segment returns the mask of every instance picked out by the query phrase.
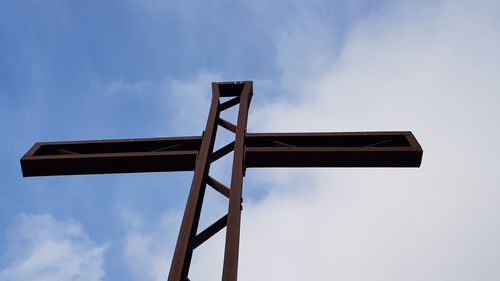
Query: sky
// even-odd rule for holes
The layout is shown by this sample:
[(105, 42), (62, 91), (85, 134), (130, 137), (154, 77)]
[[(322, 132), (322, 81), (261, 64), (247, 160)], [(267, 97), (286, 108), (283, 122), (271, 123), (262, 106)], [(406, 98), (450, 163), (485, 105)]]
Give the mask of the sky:
[[(22, 178), (19, 160), (35, 141), (48, 141), (200, 135), (205, 125), (210, 99), (210, 83), (216, 81), (254, 80), (254, 94), (249, 115), (248, 132), (313, 131), (412, 131), (425, 150), (421, 168), (249, 169), (245, 178), (238, 280), (442, 281), (500, 280), (500, 167), (499, 158), (500, 82), (500, 0), (339, 1), (196, 1), (124, 0), (120, 1), (2, 0), (0, 10), (0, 281), (34, 280), (75, 281), (106, 280), (166, 280), (193, 172), (69, 176)], [(190, 280), (221, 280), (224, 235), (223, 231), (194, 252)], [(224, 215), (228, 204), (214, 192), (208, 192), (202, 215), (201, 228)], [(227, 182), (231, 161), (225, 160), (213, 168), (216, 177)]]

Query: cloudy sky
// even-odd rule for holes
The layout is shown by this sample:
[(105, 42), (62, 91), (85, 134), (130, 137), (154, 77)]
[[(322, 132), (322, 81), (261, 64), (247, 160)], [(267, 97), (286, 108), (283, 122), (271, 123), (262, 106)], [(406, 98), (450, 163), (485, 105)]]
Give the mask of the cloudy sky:
[[(126, 0), (119, 1), (5, 0), (0, 2), (0, 172), (0, 281), (34, 280), (77, 281), (104, 280), (165, 280), (191, 180), (192, 172), (22, 178), (18, 159), (36, 141), (199, 135), (204, 127), (210, 99), (210, 81), (254, 80), (254, 93), (249, 120), (249, 131), (345, 131), (412, 130), (425, 150), (421, 169), (250, 169), (245, 177), (239, 280), (302, 280), (383, 281), (500, 280), (500, 145), (500, 16), (500, 1), (382, 1), (262, 1), (198, 1)], [(190, 273), (191, 280), (220, 280), (224, 232), (196, 250)], [(201, 225), (207, 225), (225, 213), (226, 201), (213, 193), (208, 193)], [(227, 179), (228, 160), (215, 167), (216, 176)]]

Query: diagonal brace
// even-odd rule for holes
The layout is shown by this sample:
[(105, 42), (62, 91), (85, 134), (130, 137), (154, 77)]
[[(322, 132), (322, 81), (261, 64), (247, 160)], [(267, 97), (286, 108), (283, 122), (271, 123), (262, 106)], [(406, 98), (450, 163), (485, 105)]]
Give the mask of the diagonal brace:
[(208, 175), (207, 176), (207, 184), (214, 188), (217, 191), (223, 195), (229, 198), (230, 193), (230, 189), (215, 179)]
[(227, 101), (226, 101), (219, 105), (219, 110), (222, 111), (223, 111), (239, 103), (240, 101), (240, 97), (238, 96), (236, 97), (231, 99)]
[(225, 227), (226, 227), (227, 223), (227, 215), (226, 215), (221, 218), (212, 224), (193, 238), (191, 247), (192, 249), (193, 250), (205, 242)]
[(214, 152), (210, 155), (210, 162), (212, 163), (216, 161), (234, 150), (234, 147), (235, 141), (232, 141), (232, 142), (228, 144)]
[(218, 124), (224, 128), (234, 133), (236, 133), (237, 127), (232, 123), (228, 121), (221, 118), (218, 119)]

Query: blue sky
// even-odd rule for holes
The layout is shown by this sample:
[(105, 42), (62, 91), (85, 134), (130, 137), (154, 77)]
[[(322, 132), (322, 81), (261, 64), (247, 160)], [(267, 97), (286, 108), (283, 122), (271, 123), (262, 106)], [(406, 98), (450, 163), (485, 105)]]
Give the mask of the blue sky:
[[(424, 148), (424, 161), (421, 169), (282, 169), (249, 171), (245, 180), (245, 203), (240, 260), (240, 280), (497, 280), (500, 276), (497, 269), (500, 259), (500, 226), (496, 219), (500, 213), (498, 168), (499, 114), (500, 22), (496, 14), (500, 7), (499, 1), (238, 1), (163, 1), (159, 0), (89, 1), (5, 1), (0, 2), (0, 127), (1, 131), (0, 232), (0, 280), (165, 280), (192, 174), (172, 173), (22, 178), (18, 159), (36, 141), (149, 137), (201, 134), (207, 116), (211, 81), (253, 80), (255, 92), (250, 111), (249, 131), (330, 131), (413, 130)], [(218, 236), (196, 255), (191, 273), (192, 280), (219, 280), (222, 236)], [(204, 225), (224, 213), (224, 200), (208, 193), (207, 212), (203, 218)], [(214, 168), (218, 176), (225, 177), (228, 162)]]

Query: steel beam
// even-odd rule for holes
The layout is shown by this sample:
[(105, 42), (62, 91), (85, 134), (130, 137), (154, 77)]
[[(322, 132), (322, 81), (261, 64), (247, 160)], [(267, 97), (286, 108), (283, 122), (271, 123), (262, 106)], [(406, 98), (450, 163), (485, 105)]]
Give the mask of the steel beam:
[(237, 281), (239, 247), (240, 233), (241, 209), (244, 171), (245, 167), (244, 163), (245, 149), (245, 139), (247, 126), (248, 112), (249, 107), (253, 92), (252, 87), (252, 83), (245, 83), (240, 96), (240, 104), (237, 122), (235, 129), (235, 139), (232, 172), (229, 198), (229, 202), (225, 246), (224, 262), (223, 267), (222, 280), (227, 281)]
[[(411, 132), (352, 132), (344, 133), (247, 133), (245, 139), (245, 167), (250, 168), (277, 167), (419, 167), (422, 159), (422, 149)], [(194, 170), (197, 156), (203, 137), (176, 137), (172, 138), (133, 139), (97, 141), (55, 142), (36, 143), (21, 159), (21, 165), (24, 176), (33, 176), (120, 173), (172, 171), (189, 171)], [(232, 143), (210, 156), (214, 161), (232, 149)]]
[(75, 175), (82, 174), (126, 173), (141, 172), (180, 171), (192, 171), (195, 167), (196, 158), (200, 149), (201, 137), (175, 137), (169, 138), (129, 139), (85, 141), (57, 142), (38, 142), (20, 159), (23, 176)]
[(411, 132), (356, 132), (354, 133), (281, 133), (247, 134), (245, 162), (246, 167), (251, 168), (278, 167), (420, 167), (423, 151)]
[(196, 166), (190, 191), (188, 197), (177, 241), (168, 277), (168, 281), (183, 281), (188, 280), (189, 270), (193, 252), (193, 242), (196, 236), (206, 187), (206, 181), (210, 167), (210, 158), (213, 151), (217, 129), (217, 122), (220, 113), (219, 108), (219, 92), (217, 87), (212, 84), (212, 90), (213, 94), (208, 119), (202, 140), (199, 154), (196, 162)]
[[(245, 144), (246, 127), (249, 105), (252, 92), (252, 82), (239, 82), (237, 83), (212, 83), (212, 94), (213, 92), (211, 107), (205, 131), (203, 135), (199, 154), (196, 163), (193, 180), (172, 261), (167, 281), (184, 281), (188, 279), (190, 265), (194, 249), (225, 227), (227, 227), (222, 281), (236, 281), (237, 275), (241, 205), (243, 174), (244, 165), (243, 161)], [(197, 235), (200, 215), (207, 183), (229, 198), (228, 214)], [(238, 123), (234, 126), (235, 140), (214, 153), (213, 150), (218, 126), (227, 127), (225, 123), (220, 121), (220, 112), (239, 103)], [(229, 189), (210, 176), (209, 172), (211, 163), (234, 149), (231, 184)], [(232, 98), (228, 103), (220, 103), (222, 97), (228, 97), (237, 96), (238, 103)], [(239, 93), (235, 92), (239, 88)]]

